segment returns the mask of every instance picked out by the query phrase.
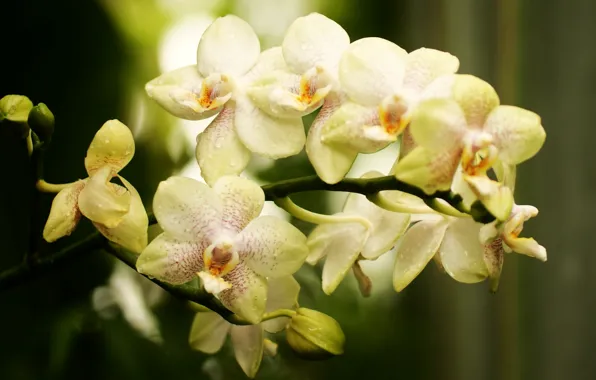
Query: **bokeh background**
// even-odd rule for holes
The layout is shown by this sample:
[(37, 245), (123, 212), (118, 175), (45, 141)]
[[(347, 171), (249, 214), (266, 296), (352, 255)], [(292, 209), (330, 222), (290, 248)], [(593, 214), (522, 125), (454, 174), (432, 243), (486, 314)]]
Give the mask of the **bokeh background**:
[[(391, 289), (391, 254), (370, 268), (375, 285), (372, 298), (361, 299), (353, 278), (348, 278), (331, 298), (320, 292), (320, 268), (305, 268), (296, 275), (302, 285), (301, 304), (322, 310), (339, 320), (347, 336), (346, 354), (325, 362), (298, 361), (282, 340), (278, 357), (265, 359), (257, 379), (332, 379), (336, 378), (504, 380), (525, 379), (596, 379), (596, 286), (595, 257), (596, 191), (594, 107), (596, 100), (596, 2), (585, 0), (282, 0), (20, 0), (0, 4), (0, 96), (12, 93), (28, 95), (34, 102), (45, 102), (57, 117), (53, 146), (47, 155), (45, 177), (52, 182), (66, 182), (85, 176), (83, 158), (95, 131), (108, 119), (118, 118), (132, 128), (137, 142), (137, 156), (122, 174), (136, 186), (148, 207), (158, 182), (174, 172), (197, 176), (192, 150), (193, 137), (205, 124), (178, 121), (149, 101), (143, 90), (144, 83), (165, 71), (194, 62), (199, 35), (213, 18), (231, 12), (251, 22), (265, 48), (280, 43), (285, 29), (296, 16), (318, 10), (342, 24), (353, 40), (369, 35), (390, 39), (409, 51), (422, 46), (450, 51), (461, 59), (461, 72), (474, 74), (494, 84), (504, 104), (516, 104), (541, 114), (548, 138), (538, 157), (520, 167), (517, 203), (532, 203), (540, 209), (539, 217), (526, 224), (524, 232), (548, 248), (549, 260), (544, 264), (519, 255), (507, 255), (499, 293), (490, 295), (485, 283), (472, 286), (455, 283), (431, 265), (402, 294)], [(103, 252), (89, 252), (35, 281), (21, 287), (0, 293), (0, 379), (244, 379), (228, 345), (213, 358), (191, 350), (186, 343), (193, 313), (185, 303), (162, 294), (150, 284), (137, 282), (133, 272), (119, 267)], [(25, 148), (2, 137), (0, 152), (2, 170), (0, 208), (0, 270), (19, 263), (28, 246), (29, 214)], [(264, 181), (313, 173), (304, 155), (274, 163), (256, 159), (248, 170), (254, 178)], [(296, 199), (302, 204), (319, 211), (335, 212), (341, 197), (309, 193)], [(41, 250), (55, 249), (93, 230), (84, 222), (71, 238)], [(384, 169), (392, 164), (381, 155), (354, 168), (356, 172), (371, 164)], [(47, 211), (52, 198), (44, 196), (42, 213)]]

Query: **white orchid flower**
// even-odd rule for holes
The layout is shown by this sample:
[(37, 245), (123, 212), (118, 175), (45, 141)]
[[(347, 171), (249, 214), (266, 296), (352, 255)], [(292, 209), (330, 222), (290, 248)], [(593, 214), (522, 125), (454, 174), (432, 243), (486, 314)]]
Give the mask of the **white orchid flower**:
[(173, 115), (184, 119), (197, 120), (219, 114), (197, 138), (197, 160), (206, 183), (213, 184), (220, 176), (240, 174), (249, 162), (251, 152), (276, 159), (297, 154), (303, 147), (306, 139), (301, 117), (278, 118), (265, 113), (255, 106), (246, 93), (247, 85), (265, 73), (286, 68), (280, 48), (269, 49), (261, 54), (258, 37), (248, 23), (232, 14), (216, 19), (205, 31), (199, 43), (197, 53), (197, 64), (181, 68), (164, 74), (146, 84), (146, 90), (150, 97)]
[(267, 277), (273, 278), (292, 274), (299, 269), (308, 253), (305, 236), (290, 223), (271, 216), (259, 216), (264, 203), (264, 193), (257, 184), (249, 180), (233, 176), (223, 176), (211, 188), (203, 183), (184, 177), (172, 177), (160, 183), (154, 198), (153, 207), (155, 215), (164, 232), (151, 242), (143, 252), (136, 263), (138, 271), (151, 277), (173, 284), (181, 284), (189, 281), (198, 275), (207, 291), (217, 296), (225, 307), (252, 323), (258, 323), (264, 313), (267, 290)]
[[(424, 95), (425, 100), (420, 103), (412, 118), (409, 128), (414, 141), (418, 146), (397, 163), (394, 170), (398, 179), (419, 187), (429, 195), (438, 190), (449, 190), (460, 162), (465, 179), (481, 201), (502, 190), (500, 185), (478, 178), (485, 176), (487, 170), (498, 164), (507, 171), (535, 155), (543, 145), (545, 138), (545, 133), (538, 115), (530, 111), (511, 106), (499, 105), (499, 98), (492, 86), (478, 78), (468, 75), (446, 75), (433, 82)], [(508, 212), (496, 212), (506, 217)]]
[(544, 262), (547, 261), (547, 254), (546, 249), (542, 246), (533, 238), (520, 238), (519, 236), (523, 230), (524, 222), (538, 215), (538, 208), (528, 205), (514, 205), (511, 213), (508, 219), (504, 222), (500, 223), (496, 221), (490, 224), (483, 226), (480, 232), (480, 240), (485, 248), (484, 256), (491, 280), (491, 289), (496, 292), (498, 285), (501, 272), (504, 260), (504, 253), (516, 252), (539, 260)]
[[(135, 150), (134, 140), (129, 128), (117, 120), (110, 120), (101, 127), (90, 144), (85, 161), (85, 166), (89, 177), (78, 181), (63, 189), (54, 198), (48, 219), (44, 228), (43, 236), (46, 241), (52, 242), (73, 232), (82, 216), (87, 217), (106, 238), (136, 253), (140, 253), (147, 245), (148, 218), (140, 196), (134, 187), (126, 180), (117, 174), (131, 161)], [(117, 176), (124, 186), (109, 182)]]
[[(189, 338), (190, 346), (194, 349), (209, 354), (214, 354), (221, 350), (228, 335), (230, 334), (236, 360), (246, 375), (250, 378), (254, 378), (258, 372), (264, 352), (271, 351), (276, 352), (276, 344), (265, 338), (265, 332), (274, 333), (282, 331), (290, 321), (289, 317), (283, 316), (253, 325), (241, 326), (229, 323), (215, 312), (203, 311), (196, 314), (192, 326)], [(300, 286), (292, 276), (286, 276), (270, 279), (267, 297), (266, 312), (272, 312), (279, 309), (297, 309)]]
[(281, 46), (284, 60), (287, 66), (286, 70), (278, 70), (267, 73), (251, 84), (248, 90), (249, 95), (257, 105), (272, 116), (281, 117), (303, 116), (312, 112), (322, 104), (326, 96), (333, 90), (338, 90), (338, 67), (341, 56), (350, 43), (349, 37), (345, 30), (334, 21), (318, 13), (312, 13), (306, 16), (297, 18), (288, 28)]
[(485, 225), (475, 222), (469, 217), (453, 217), (436, 214), (428, 216), (412, 226), (404, 235), (400, 242), (397, 253), (393, 280), (395, 290), (399, 292), (415, 279), (431, 259), (435, 258), (442, 268), (455, 280), (464, 283), (476, 283), (491, 277), (491, 290), (496, 291), (503, 263), (504, 253), (514, 251), (546, 262), (546, 250), (531, 238), (519, 238), (524, 222), (537, 215), (538, 211), (534, 206), (515, 206), (507, 222), (495, 222)]
[(307, 143), (307, 153), (318, 174), (325, 182), (335, 183), (341, 180), (349, 170), (358, 153), (373, 153), (385, 147), (396, 140), (406, 127), (424, 89), (439, 76), (456, 72), (459, 66), (459, 60), (450, 54), (432, 49), (419, 49), (409, 54), (395, 43), (379, 38), (364, 38), (352, 43), (343, 54), (339, 66), (339, 78), (340, 86), (346, 97), (339, 95), (327, 110), (323, 108), (327, 115), (323, 123), (313, 124)]
[(133, 328), (145, 338), (158, 344), (163, 342), (159, 326), (159, 321), (151, 309), (157, 305), (165, 297), (165, 291), (145, 278), (139, 275), (125, 264), (117, 261), (107, 285), (96, 288), (93, 293), (92, 298), (93, 307), (103, 318), (112, 318), (116, 308), (120, 309), (123, 317), (129, 324)]
[[(354, 216), (362, 218), (364, 223), (356, 221), (321, 224), (314, 229), (309, 236), (307, 243), (310, 251), (307, 262), (314, 266), (321, 258), (326, 257), (322, 275), (322, 289), (327, 294), (333, 293), (346, 275), (354, 266), (359, 258), (367, 260), (374, 260), (391, 249), (399, 237), (404, 233), (410, 222), (410, 215), (388, 211), (377, 206), (361, 194), (351, 193), (348, 197), (341, 213), (335, 214), (339, 216)], [(378, 177), (383, 174), (376, 172), (368, 172), (362, 178), (369, 178)], [(354, 271), (360, 283), (362, 274), (359, 267)]]

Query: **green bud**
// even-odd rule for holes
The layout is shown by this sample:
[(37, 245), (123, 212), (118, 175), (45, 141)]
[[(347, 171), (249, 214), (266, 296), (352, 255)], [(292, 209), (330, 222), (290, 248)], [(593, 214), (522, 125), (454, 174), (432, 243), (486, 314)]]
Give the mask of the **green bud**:
[(326, 359), (336, 355), (343, 355), (343, 348), (345, 341), (345, 336), (339, 324), (336, 320), (325, 314), (317, 311), (305, 308), (299, 308), (293, 317), (286, 331), (287, 342), (297, 355), (305, 359), (316, 360)]
[(27, 136), (29, 132), (29, 127), (27, 123), (28, 116), (33, 106), (32, 102), (27, 97), (19, 95), (5, 95), (0, 101), (0, 121), (2, 124), (2, 130), (18, 136), (19, 137), (23, 138)]
[(44, 103), (38, 103), (30, 112), (28, 118), (28, 123), (30, 127), (37, 135), (41, 141), (49, 141), (54, 131), (55, 120), (53, 113), (49, 109)]

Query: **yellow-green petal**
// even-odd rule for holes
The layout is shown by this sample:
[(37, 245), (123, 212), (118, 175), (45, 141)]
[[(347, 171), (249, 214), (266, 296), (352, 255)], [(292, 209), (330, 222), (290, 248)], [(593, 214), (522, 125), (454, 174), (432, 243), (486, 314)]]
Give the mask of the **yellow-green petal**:
[(234, 125), (235, 111), (236, 107), (235, 102), (229, 101), (220, 113), (209, 125), (204, 131), (197, 136), (196, 156), (198, 164), (201, 170), (201, 175), (208, 184), (213, 184), (219, 178), (226, 175), (239, 175), (246, 167), (250, 159), (250, 152), (244, 145), (239, 138)]
[(409, 53), (407, 58), (405, 78), (404, 79), (404, 87), (411, 89), (414, 93), (419, 94), (433, 81), (440, 76), (455, 73), (459, 67), (459, 59), (447, 52), (426, 48), (420, 48)]
[(52, 203), (51, 209), (43, 231), (43, 237), (48, 242), (53, 242), (62, 237), (70, 235), (76, 227), (80, 219), (81, 215), (78, 206), (78, 197), (85, 185), (85, 181), (78, 181), (73, 184), (60, 191), (55, 197)]
[(467, 121), (468, 126), (471, 128), (481, 129), (490, 113), (499, 105), (500, 100), (494, 88), (488, 83), (477, 77), (470, 75), (465, 75), (457, 74), (455, 80), (452, 90), (453, 99), (457, 102), (462, 109)]
[(471, 189), (488, 211), (500, 221), (505, 221), (511, 213), (512, 208), (514, 204), (513, 194), (510, 188), (485, 176), (470, 176), (464, 175), (464, 180), (467, 182)]
[[(269, 279), (268, 284), (268, 291), (266, 308), (266, 312), (272, 312), (281, 309), (296, 309), (298, 305), (298, 297), (300, 290), (300, 286), (293, 276), (286, 276), (282, 277)], [(270, 333), (276, 333), (281, 331), (286, 327), (289, 322), (289, 317), (280, 317), (262, 322), (262, 325), (265, 330)]]
[(129, 212), (131, 203), (131, 194), (125, 187), (109, 182), (112, 177), (113, 171), (112, 166), (103, 166), (100, 170), (96, 171), (87, 181), (86, 185), (79, 194), (78, 203), (79, 208), (82, 214), (93, 222), (102, 224), (108, 228), (114, 228), (120, 223), (125, 215)]
[(131, 195), (131, 201), (129, 211), (124, 216), (118, 225), (113, 228), (108, 228), (99, 223), (94, 223), (97, 229), (109, 240), (137, 254), (141, 253), (148, 243), (148, 217), (141, 198), (135, 188), (126, 179), (119, 177)]
[(213, 354), (219, 351), (223, 345), (232, 325), (221, 317), (218, 313), (208, 311), (210, 312), (200, 312), (196, 314), (193, 321), (189, 338), (189, 343), (192, 349), (200, 351), (209, 354)]
[(248, 326), (233, 326), (231, 329), (231, 335), (232, 343), (236, 360), (242, 369), (246, 376), (252, 379), (256, 376), (262, 360), (264, 348), (264, 332), (262, 326), (258, 325), (250, 325)]
[(242, 318), (253, 324), (259, 323), (265, 310), (267, 295), (267, 279), (251, 270), (242, 260), (235, 268), (223, 277), (223, 280), (233, 285), (229, 289), (223, 290), (218, 296), (224, 306), (237, 315)]
[(484, 126), (484, 130), (492, 135), (494, 139), (493, 142), (498, 149), (498, 153), (499, 159), (508, 164), (513, 165), (517, 165), (531, 158), (540, 150), (544, 143), (546, 136), (544, 129), (541, 124), (541, 120), (540, 116), (533, 112), (518, 107), (502, 105), (494, 109), (490, 114)]
[(127, 165), (133, 157), (135, 150), (134, 138), (129, 128), (118, 120), (110, 120), (103, 124), (103, 125), (96, 134), (89, 147), (87, 153), (85, 160), (85, 166), (89, 175), (91, 176), (100, 169), (105, 166), (109, 166), (115, 174)]
[(470, 218), (459, 218), (449, 224), (440, 248), (441, 263), (446, 272), (457, 281), (464, 283), (474, 283), (482, 281), (489, 275), (487, 267), (484, 260), (484, 247), (479, 240), (480, 224), (475, 222)]

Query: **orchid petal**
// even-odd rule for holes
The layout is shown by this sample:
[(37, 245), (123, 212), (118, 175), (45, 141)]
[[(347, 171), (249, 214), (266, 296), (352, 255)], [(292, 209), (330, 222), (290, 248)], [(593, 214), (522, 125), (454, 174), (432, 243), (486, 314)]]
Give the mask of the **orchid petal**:
[(373, 38), (364, 38), (353, 42), (343, 54), (339, 66), (339, 78), (342, 88), (354, 102), (367, 106), (376, 106), (386, 97), (394, 94), (400, 90), (404, 79), (406, 66), (407, 52), (397, 45), (381, 38), (371, 37)]
[(330, 116), (320, 132), (322, 142), (329, 145), (340, 146), (363, 153), (374, 153), (384, 148), (397, 140), (397, 136), (389, 132), (380, 124), (378, 108), (372, 107), (366, 107), (353, 102), (345, 102)]
[(500, 183), (492, 180), (485, 176), (472, 176), (464, 175), (464, 180), (469, 184), (470, 188), (490, 213), (496, 218), (501, 221), (507, 220), (511, 212), (514, 203), (513, 194), (510, 188), (504, 186)]
[[(298, 304), (298, 297), (300, 289), (300, 286), (293, 276), (286, 276), (282, 277), (269, 279), (268, 284), (268, 291), (266, 308), (266, 312), (272, 312), (281, 309), (295, 309)], [(280, 317), (262, 322), (262, 325), (266, 332), (275, 333), (282, 331), (286, 327), (289, 322), (289, 317)]]
[(286, 32), (282, 45), (283, 55), (287, 64), (292, 71), (298, 74), (302, 74), (308, 70), (316, 66), (320, 66), (329, 72), (336, 72), (342, 53), (348, 48), (350, 41), (348, 34), (338, 23), (318, 13), (311, 13), (309, 15), (297, 18), (290, 26)]
[(469, 127), (479, 129), (483, 126), (488, 116), (499, 104), (500, 100), (494, 88), (488, 83), (472, 75), (465, 75), (457, 74), (452, 89), (453, 100), (459, 104), (464, 114)]
[(431, 99), (423, 102), (418, 106), (412, 117), (409, 128), (415, 143), (433, 152), (458, 150), (463, 144), (463, 138), (466, 132), (467, 126), (465, 116), (458, 104), (454, 101), (450, 99)]
[(209, 245), (210, 241), (215, 237), (221, 227), (223, 207), (221, 201), (215, 192), (205, 184), (190, 178), (174, 176), (160, 183), (154, 197), (153, 204), (153, 209), (160, 226), (167, 232), (178, 239), (198, 242)]
[(504, 261), (504, 251), (502, 241), (501, 239), (496, 239), (484, 245), (484, 262), (487, 268), (488, 275), (490, 279), (490, 288), (492, 292), (496, 292), (498, 287), (503, 265)]
[(519, 238), (518, 236), (523, 229), (524, 222), (538, 215), (538, 209), (532, 206), (522, 205), (514, 205), (510, 219), (503, 224), (503, 230), (502, 234), (504, 243), (515, 252), (529, 256), (543, 261), (547, 261), (547, 256), (546, 249), (540, 245), (532, 238)]
[(223, 104), (231, 97), (231, 93), (225, 89), (226, 86), (216, 86), (210, 94), (211, 96), (216, 95), (213, 99), (209, 107), (201, 104), (201, 97), (204, 87), (204, 79), (199, 73), (196, 65), (189, 65), (163, 74), (147, 83), (145, 87), (147, 94), (163, 108), (174, 116), (184, 119), (191, 120), (201, 120), (212, 116), (221, 110)]
[(231, 337), (236, 360), (242, 369), (246, 376), (252, 379), (256, 376), (262, 360), (264, 348), (264, 333), (263, 328), (259, 325), (247, 326), (233, 326), (231, 329)]
[(61, 190), (55, 197), (52, 202), (51, 210), (43, 230), (43, 236), (46, 241), (51, 243), (63, 237), (71, 234), (76, 227), (81, 217), (81, 213), (78, 207), (78, 198), (85, 185), (85, 181), (80, 180), (69, 186)]
[(131, 195), (131, 199), (129, 211), (124, 216), (118, 225), (113, 228), (108, 228), (99, 223), (94, 223), (97, 229), (109, 240), (139, 255), (147, 245), (148, 237), (148, 217), (141, 198), (136, 189), (126, 180), (119, 176), (120, 179), (128, 190)]
[(396, 164), (394, 169), (396, 178), (411, 185), (418, 187), (428, 194), (432, 194), (437, 191), (442, 191), (449, 190), (454, 176), (460, 161), (461, 150), (446, 151), (440, 152), (433, 152), (421, 147), (417, 147), (404, 157)]
[(182, 241), (166, 232), (159, 235), (146, 247), (138, 258), (136, 264), (138, 272), (153, 278), (173, 284), (183, 284), (193, 279), (203, 268), (202, 252), (208, 245), (204, 242)]
[(422, 221), (415, 224), (406, 232), (398, 248), (396, 258), (393, 276), (393, 284), (394, 288), (398, 293), (406, 287), (418, 276), (437, 252), (445, 234), (447, 223), (442, 220), (434, 220)]
[(267, 282), (265, 278), (256, 273), (241, 261), (235, 268), (223, 277), (224, 280), (232, 285), (231, 288), (222, 291), (218, 296), (224, 306), (237, 315), (242, 318), (253, 324), (259, 323), (265, 310), (267, 295)]
[(488, 117), (484, 126), (484, 130), (492, 135), (494, 139), (493, 142), (498, 149), (499, 158), (507, 164), (517, 165), (527, 160), (532, 157), (540, 150), (544, 143), (546, 135), (539, 116), (532, 112), (518, 107), (501, 105), (494, 109)]
[(197, 54), (197, 64), (199, 72), (206, 77), (214, 73), (227, 74), (234, 76), (239, 76), (248, 72), (256, 63), (259, 57), (260, 51), (260, 44), (257, 36), (251, 26), (245, 21), (234, 15), (229, 15), (216, 19), (204, 32), (199, 43)]
[(444, 269), (451, 277), (460, 282), (465, 283), (474, 283), (482, 281), (488, 276), (488, 270), (484, 261), (484, 247), (479, 241), (480, 224), (475, 222), (470, 218), (459, 218), (451, 223), (448, 228), (440, 248), (441, 261)]
[(333, 115), (343, 102), (343, 97), (334, 94), (327, 97), (319, 113), (310, 127), (306, 142), (306, 153), (317, 174), (324, 182), (333, 184), (339, 182), (347, 174), (356, 158), (358, 153), (357, 151), (349, 147), (327, 144), (322, 141), (321, 133), (327, 120)]
[[(368, 232), (362, 224), (358, 223), (339, 223), (328, 225), (326, 231), (320, 231), (330, 235), (327, 242), (323, 242), (317, 238), (319, 244), (324, 243), (324, 253), (327, 257), (323, 268), (322, 279), (322, 288), (325, 293), (329, 295), (333, 293), (346, 275), (351, 269), (353, 265), (358, 258), (368, 236)], [(311, 239), (311, 243), (317, 240)]]
[(195, 315), (189, 337), (189, 343), (192, 349), (200, 351), (209, 354), (213, 354), (217, 352), (221, 349), (230, 330), (232, 325), (215, 312), (200, 312)]
[(78, 203), (79, 208), (82, 214), (93, 222), (104, 224), (108, 228), (113, 228), (117, 226), (125, 215), (129, 212), (131, 201), (131, 194), (123, 187), (108, 181), (112, 178), (113, 168), (106, 165), (96, 172), (88, 179), (86, 184), (79, 194)]
[(222, 203), (223, 226), (236, 234), (243, 230), (251, 221), (259, 216), (264, 205), (265, 197), (262, 189), (255, 182), (242, 178), (234, 176), (226, 176), (218, 179), (215, 183), (212, 188), (218, 195)]
[(290, 275), (297, 271), (302, 265), (308, 253), (308, 249), (306, 245), (306, 237), (295, 227), (288, 222), (272, 216), (265, 215), (253, 220), (236, 238), (240, 256), (247, 264), (251, 268), (260, 275), (268, 277), (278, 277)]
[[(389, 211), (381, 208), (371, 202), (363, 195), (355, 193), (351, 193), (348, 197), (344, 206), (343, 211), (348, 214), (354, 214), (359, 215), (370, 221), (373, 227), (365, 244), (361, 252), (363, 257), (370, 260), (374, 260), (384, 253), (388, 251), (394, 246), (397, 239), (403, 235), (409, 225), (410, 219), (410, 215)], [(376, 172), (368, 172), (360, 178), (373, 178), (382, 176), (382, 173)]]
[(241, 141), (252, 152), (268, 157), (276, 159), (287, 157), (298, 154), (304, 146), (306, 138), (301, 117), (285, 118), (273, 117), (265, 113), (254, 105), (250, 99), (244, 95), (237, 96), (237, 108), (235, 118), (236, 130)]
[(208, 184), (212, 184), (219, 178), (226, 175), (239, 175), (246, 167), (250, 159), (250, 152), (242, 143), (238, 136), (234, 126), (235, 112), (236, 108), (233, 102), (229, 102), (220, 113), (209, 125), (204, 131), (197, 136), (196, 156), (198, 164), (201, 169), (201, 175)]
[(440, 76), (455, 73), (459, 67), (459, 59), (449, 53), (433, 49), (424, 48), (420, 48), (409, 53), (407, 58), (405, 78), (404, 79), (404, 87), (413, 90), (416, 94), (420, 94), (430, 83)]
[(285, 61), (284, 60), (281, 47), (277, 46), (268, 49), (260, 53), (257, 63), (251, 68), (251, 70), (242, 77), (237, 79), (243, 86), (248, 86), (256, 80), (272, 72), (279, 71), (287, 71), (288, 69)]
[(103, 167), (108, 166), (112, 168), (114, 175), (128, 164), (134, 155), (135, 147), (133, 136), (129, 128), (118, 120), (110, 120), (103, 124), (94, 137), (88, 149), (85, 161), (85, 166), (90, 177)]

